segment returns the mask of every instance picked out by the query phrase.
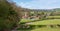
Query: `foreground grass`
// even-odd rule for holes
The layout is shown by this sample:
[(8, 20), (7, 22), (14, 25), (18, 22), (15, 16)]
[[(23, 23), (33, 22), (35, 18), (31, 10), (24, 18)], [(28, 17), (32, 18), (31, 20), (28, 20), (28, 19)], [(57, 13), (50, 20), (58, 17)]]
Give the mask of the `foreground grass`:
[(45, 28), (38, 28), (31, 30), (17, 30), (20, 31), (60, 31), (60, 28), (49, 28), (43, 27)]
[(44, 27), (46, 28), (37, 28), (30, 31), (60, 31), (60, 28), (48, 28)]

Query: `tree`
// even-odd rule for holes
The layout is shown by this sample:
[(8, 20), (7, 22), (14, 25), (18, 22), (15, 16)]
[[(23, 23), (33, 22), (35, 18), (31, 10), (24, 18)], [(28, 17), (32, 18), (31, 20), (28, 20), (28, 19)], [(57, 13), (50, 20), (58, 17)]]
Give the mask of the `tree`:
[(18, 22), (19, 19), (20, 21), (18, 14), (14, 8), (14, 7), (11, 6), (13, 5), (6, 0), (1, 0), (0, 3), (0, 31), (8, 31), (12, 29), (10, 28), (13, 28)]

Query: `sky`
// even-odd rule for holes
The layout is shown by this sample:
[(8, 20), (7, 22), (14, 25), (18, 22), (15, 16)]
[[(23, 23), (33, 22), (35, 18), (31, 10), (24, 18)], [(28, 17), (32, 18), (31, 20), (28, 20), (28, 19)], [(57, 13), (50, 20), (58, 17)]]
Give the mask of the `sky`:
[(60, 0), (12, 0), (17, 3), (15, 4), (24, 8), (35, 9), (51, 9), (56, 8), (60, 8)]

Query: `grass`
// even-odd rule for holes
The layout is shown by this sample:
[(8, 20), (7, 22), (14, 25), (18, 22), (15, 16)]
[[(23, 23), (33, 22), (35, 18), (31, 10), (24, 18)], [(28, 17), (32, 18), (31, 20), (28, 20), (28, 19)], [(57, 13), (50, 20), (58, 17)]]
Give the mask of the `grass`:
[(48, 16), (49, 19), (53, 19), (52, 18), (56, 19), (60, 19), (60, 16)]
[[(34, 22), (30, 25), (44, 25), (55, 24), (60, 24), (60, 19), (52, 19), (50, 20), (46, 20)], [(58, 28), (51, 28), (47, 27), (43, 27), (41, 28), (37, 28), (30, 31), (60, 31), (60, 30), (59, 26)]]
[[(21, 19), (20, 23), (29, 22), (30, 23), (31, 22), (31, 24), (28, 25), (30, 25), (34, 26), (33, 25), (39, 26), (37, 25), (52, 25), (50, 24), (54, 25), (57, 24), (55, 25), (60, 24), (60, 16), (50, 16), (47, 18), (53, 18), (55, 19), (51, 19), (39, 21), (32, 22), (34, 20), (26, 19)], [(22, 30), (25, 31), (60, 31), (60, 30), (59, 26), (57, 29), (55, 26), (55, 28), (43, 27), (38, 27), (30, 30), (26, 29), (28, 30)], [(57, 19), (56, 20), (56, 18), (57, 18)]]
[(28, 19), (21, 19), (20, 23), (21, 22), (30, 22), (32, 20)]
[[(30, 25), (47, 25), (54, 24), (52, 25), (56, 24), (60, 24), (60, 19), (53, 19), (49, 20), (46, 20), (34, 22)], [(30, 31), (60, 31), (60, 28), (54, 28), (44, 27), (42, 28), (37, 28)]]
[[(28, 25), (45, 25), (56, 24), (60, 24), (60, 19), (48, 19), (50, 20), (45, 20), (33, 22), (30, 22), (32, 23)], [(44, 27), (39, 28), (41, 27), (38, 27), (30, 30), (26, 29), (28, 30), (22, 30), (25, 31), (60, 31), (60, 30), (59, 26), (58, 28), (54, 28)], [(22, 20), (25, 22), (29, 22), (31, 20), (27, 21), (29, 20), (24, 21), (26, 20)], [(22, 22), (22, 21), (21, 20), (21, 22)]]
[(34, 22), (31, 22), (33, 23), (29, 25), (44, 25), (55, 24), (60, 24), (60, 19), (49, 19), (51, 20), (46, 20)]
[(60, 31), (60, 28), (48, 28), (45, 27), (41, 28), (37, 28), (30, 30), (18, 30), (21, 31)]
[(18, 23), (22, 23), (31, 22), (38, 20), (39, 19), (20, 19), (22, 20)]
[[(38, 20), (39, 19), (32, 19), (34, 20), (30, 19), (20, 19), (22, 20), (18, 23), (23, 23), (30, 22)], [(60, 16), (49, 16), (46, 18), (51, 19), (60, 19)]]
[(48, 28), (44, 27), (46, 28), (37, 28), (30, 31), (60, 31), (60, 28)]

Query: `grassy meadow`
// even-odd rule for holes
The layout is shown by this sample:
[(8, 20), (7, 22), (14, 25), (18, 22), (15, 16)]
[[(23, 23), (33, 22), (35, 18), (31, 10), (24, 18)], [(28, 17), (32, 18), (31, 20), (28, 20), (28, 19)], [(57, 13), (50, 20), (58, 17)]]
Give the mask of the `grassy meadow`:
[[(50, 19), (44, 20), (40, 21), (42, 20), (38, 21), (30, 22), (33, 20), (23, 19), (21, 20), (22, 24), (24, 22), (29, 22), (28, 26), (29, 25), (34, 27), (35, 28), (31, 28), (29, 29), (29, 28), (21, 30), (23, 31), (60, 31), (60, 25), (59, 27), (55, 26), (57, 27), (52, 27), (48, 25), (55, 25), (53, 26), (60, 24), (60, 19), (52, 19), (48, 18)], [(60, 16), (50, 16), (48, 17), (52, 17), (57, 18), (55, 17), (60, 18)], [(43, 25), (46, 25), (44, 28)], [(42, 24), (42, 28), (41, 26)], [(39, 26), (40, 26), (40, 27), (39, 28)], [(30, 30), (30, 29), (31, 29), (32, 30)], [(28, 30), (27, 30), (27, 29), (28, 29)]]
[(44, 27), (46, 28), (37, 28), (30, 31), (60, 31), (60, 28), (48, 28)]

